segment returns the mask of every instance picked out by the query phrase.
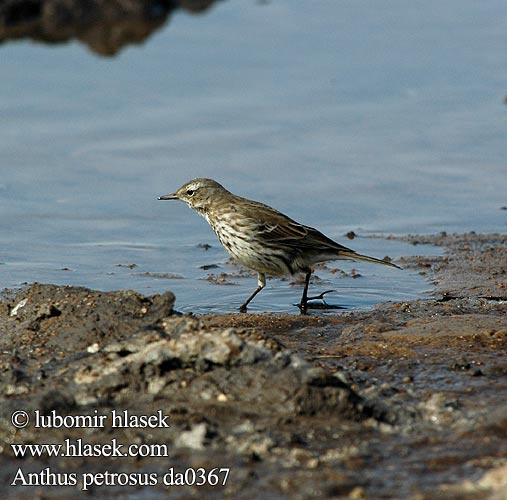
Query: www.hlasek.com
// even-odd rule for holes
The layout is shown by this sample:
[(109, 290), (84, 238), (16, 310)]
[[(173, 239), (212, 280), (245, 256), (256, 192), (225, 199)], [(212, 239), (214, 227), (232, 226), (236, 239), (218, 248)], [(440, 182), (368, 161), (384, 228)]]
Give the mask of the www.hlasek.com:
[[(162, 473), (152, 472), (111, 472), (107, 471), (95, 472), (58, 472), (46, 467), (38, 472), (26, 472), (22, 468), (18, 468), (11, 482), (11, 486), (79, 486), (84, 492), (93, 486), (154, 486), (158, 485), (171, 486), (225, 486), (231, 469), (226, 467), (204, 468), (191, 468), (177, 469), (172, 466)], [(135, 415), (126, 410), (120, 411), (112, 410), (107, 414), (99, 414), (95, 409), (93, 415), (60, 415), (53, 411), (45, 415), (41, 414), (39, 410), (35, 410), (32, 415), (25, 411), (17, 410), (11, 416), (11, 424), (19, 430), (31, 424), (35, 429), (66, 428), (170, 428), (167, 420), (169, 416), (163, 414), (162, 409), (151, 415)], [(115, 457), (169, 457), (169, 445), (156, 443), (130, 444), (119, 443), (116, 437), (104, 443), (89, 443), (80, 438), (74, 439), (66, 438), (63, 443), (35, 444), (11, 443), (11, 449), (15, 458), (64, 457), (101, 457), (106, 458)]]

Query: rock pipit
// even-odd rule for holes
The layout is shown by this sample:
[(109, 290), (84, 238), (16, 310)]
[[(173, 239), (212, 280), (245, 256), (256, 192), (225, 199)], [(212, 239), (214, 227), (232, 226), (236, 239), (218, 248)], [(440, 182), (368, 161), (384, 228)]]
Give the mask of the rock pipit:
[(266, 274), (277, 275), (292, 275), (296, 273), (305, 273), (305, 284), (299, 307), (302, 314), (307, 314), (308, 287), (312, 271), (311, 266), (320, 262), (343, 259), (354, 259), (398, 267), (390, 262), (359, 254), (352, 250), (335, 242), (317, 230), (294, 221), (280, 212), (264, 204), (234, 195), (212, 179), (199, 178), (188, 182), (174, 193), (159, 197), (159, 200), (181, 200), (204, 217), (211, 226), (224, 247), (234, 260), (258, 273), (258, 287), (240, 307), (240, 312), (246, 312), (248, 304), (266, 286)]

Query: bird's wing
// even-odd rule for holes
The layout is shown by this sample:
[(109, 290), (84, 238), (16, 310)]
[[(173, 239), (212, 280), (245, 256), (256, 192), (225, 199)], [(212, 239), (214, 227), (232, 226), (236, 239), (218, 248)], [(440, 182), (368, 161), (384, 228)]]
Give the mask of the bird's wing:
[(268, 241), (278, 241), (281, 245), (290, 246), (303, 252), (306, 250), (316, 250), (320, 248), (323, 251), (352, 252), (352, 250), (335, 242), (316, 229), (299, 223), (291, 219), (280, 212), (266, 205), (255, 203), (246, 213), (249, 219), (256, 224), (256, 230), (257, 234)]

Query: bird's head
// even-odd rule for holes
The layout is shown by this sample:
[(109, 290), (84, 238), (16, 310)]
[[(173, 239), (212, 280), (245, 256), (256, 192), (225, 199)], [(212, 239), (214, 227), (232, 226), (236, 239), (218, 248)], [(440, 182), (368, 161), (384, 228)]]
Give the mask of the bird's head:
[(180, 200), (186, 203), (191, 208), (201, 212), (205, 211), (210, 204), (221, 194), (228, 194), (228, 191), (218, 183), (212, 179), (198, 178), (188, 182), (181, 187), (176, 192), (157, 198), (160, 200)]

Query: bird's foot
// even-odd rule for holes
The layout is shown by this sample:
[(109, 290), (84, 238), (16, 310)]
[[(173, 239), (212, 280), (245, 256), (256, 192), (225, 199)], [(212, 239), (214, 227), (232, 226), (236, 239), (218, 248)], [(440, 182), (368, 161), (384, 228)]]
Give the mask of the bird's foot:
[(246, 304), (244, 304), (239, 308), (239, 312), (242, 313), (247, 313), (247, 308)]
[(325, 303), (324, 295), (325, 295), (331, 292), (335, 292), (335, 290), (328, 290), (323, 292), (317, 296), (315, 296), (307, 298), (307, 301), (314, 300), (321, 300)]
[(326, 301), (325, 303), (324, 295), (325, 295), (331, 292), (334, 292), (336, 290), (327, 290), (318, 295), (319, 296), (308, 297), (303, 301), (296, 305), (299, 308), (302, 315), (307, 315), (308, 313), (308, 306), (309, 308), (308, 302), (314, 300), (322, 300), (327, 307)]

